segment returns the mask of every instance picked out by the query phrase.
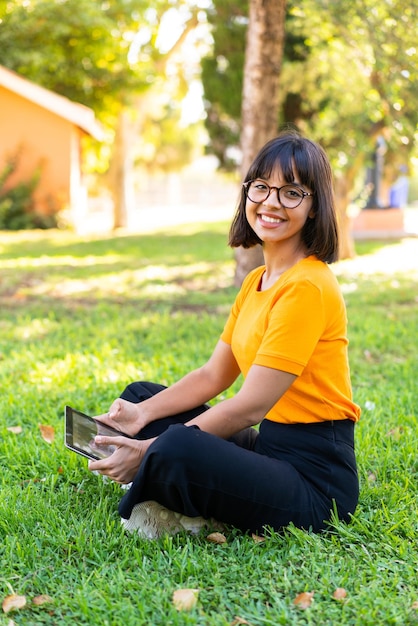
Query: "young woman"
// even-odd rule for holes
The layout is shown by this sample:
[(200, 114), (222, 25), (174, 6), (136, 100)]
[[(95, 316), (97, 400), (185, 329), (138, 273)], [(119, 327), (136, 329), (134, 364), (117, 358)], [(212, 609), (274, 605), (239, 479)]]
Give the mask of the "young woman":
[[(136, 438), (119, 437), (111, 441), (118, 449), (108, 459), (90, 463), (89, 467), (121, 483), (133, 483), (118, 507), (127, 528), (147, 537), (158, 536), (165, 528), (175, 531), (182, 527), (198, 529), (202, 520), (214, 519), (247, 531), (262, 533), (266, 526), (278, 530), (290, 524), (317, 532), (325, 528), (334, 510), (341, 520), (349, 520), (358, 501), (358, 481), (354, 448), (354, 425), (360, 415), (359, 407), (353, 403), (347, 353), (346, 311), (337, 281), (327, 264), (337, 260), (338, 239), (332, 187), (332, 175), (328, 159), (320, 146), (294, 132), (286, 132), (266, 144), (255, 158), (243, 183), (240, 202), (230, 232), (230, 246), (250, 247), (261, 242), (266, 263), (247, 275), (210, 360), (168, 388), (151, 383), (131, 383), (100, 420)], [(205, 403), (230, 387), (242, 372), (245, 381), (236, 395), (209, 407)], [(97, 437), (97, 444), (110, 444), (106, 437)]]

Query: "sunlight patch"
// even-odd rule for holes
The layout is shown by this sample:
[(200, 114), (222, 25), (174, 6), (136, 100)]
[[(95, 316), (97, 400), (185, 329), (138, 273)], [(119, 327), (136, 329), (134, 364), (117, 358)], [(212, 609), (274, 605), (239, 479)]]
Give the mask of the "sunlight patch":
[(15, 337), (19, 339), (32, 339), (42, 337), (46, 335), (56, 328), (58, 324), (56, 322), (46, 318), (42, 319), (37, 319), (29, 320), (23, 325), (15, 327)]
[(159, 265), (151, 265), (141, 268), (75, 279), (60, 275), (49, 276), (47, 281), (37, 282), (24, 286), (24, 296), (49, 296), (61, 298), (66, 298), (72, 296), (83, 296), (87, 294), (92, 297), (101, 297), (105, 296), (116, 297), (129, 295), (182, 294), (194, 290), (204, 290), (227, 286), (230, 282), (231, 272), (226, 273), (225, 266), (204, 262), (177, 266)]
[(418, 277), (418, 238), (408, 238), (397, 244), (389, 243), (371, 254), (364, 255), (353, 258), (340, 261), (331, 266), (336, 275), (340, 276), (365, 275), (392, 275), (400, 272), (409, 273)]

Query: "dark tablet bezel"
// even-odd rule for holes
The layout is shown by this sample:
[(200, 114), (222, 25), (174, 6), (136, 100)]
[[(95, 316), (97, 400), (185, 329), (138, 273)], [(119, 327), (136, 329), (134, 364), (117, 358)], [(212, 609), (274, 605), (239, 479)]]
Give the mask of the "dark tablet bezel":
[(84, 449), (74, 444), (74, 416), (76, 415), (89, 424), (100, 429), (100, 434), (107, 436), (122, 436), (130, 438), (130, 436), (109, 426), (102, 423), (90, 416), (67, 405), (65, 407), (65, 427), (64, 442), (66, 447), (71, 450), (91, 460), (101, 460), (109, 455), (100, 456), (95, 454), (93, 451)]

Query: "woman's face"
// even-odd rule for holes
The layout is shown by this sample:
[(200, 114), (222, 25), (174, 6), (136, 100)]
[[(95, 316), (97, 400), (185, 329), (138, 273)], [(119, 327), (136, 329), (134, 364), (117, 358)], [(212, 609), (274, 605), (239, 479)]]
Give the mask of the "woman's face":
[[(302, 185), (296, 172), (294, 172), (294, 181), (290, 183), (284, 179), (281, 169), (276, 168), (268, 177), (260, 178), (247, 189), (246, 210), (246, 217), (251, 227), (264, 243), (273, 242), (277, 243), (292, 240), (298, 247), (301, 242), (301, 232), (307, 219), (311, 219), (315, 216), (312, 207), (312, 190)], [(266, 199), (262, 199), (269, 191), (268, 187), (273, 188)], [(277, 190), (280, 189), (280, 201)], [(298, 206), (293, 206), (299, 202)]]

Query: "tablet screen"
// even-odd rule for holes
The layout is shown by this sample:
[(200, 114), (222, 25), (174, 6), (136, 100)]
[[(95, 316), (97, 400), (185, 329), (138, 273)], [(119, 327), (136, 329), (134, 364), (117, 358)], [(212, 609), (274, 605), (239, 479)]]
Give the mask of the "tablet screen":
[(65, 445), (70, 449), (88, 458), (95, 460), (106, 458), (112, 454), (116, 448), (112, 445), (104, 446), (98, 446), (94, 441), (95, 436), (99, 434), (107, 436), (127, 436), (127, 435), (101, 423), (89, 416), (66, 405), (65, 410)]

